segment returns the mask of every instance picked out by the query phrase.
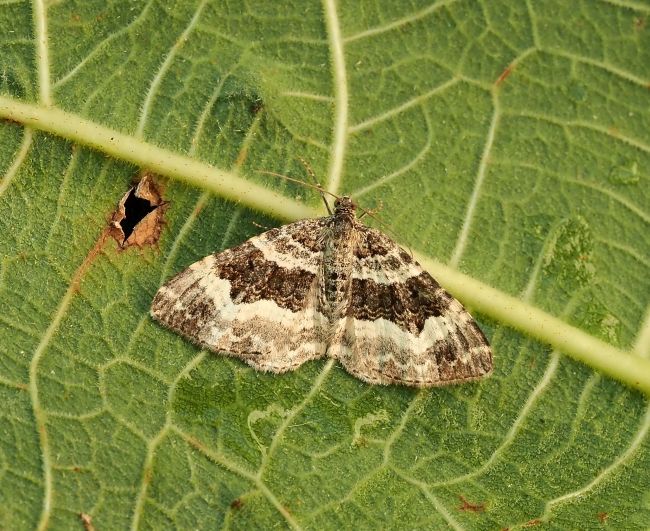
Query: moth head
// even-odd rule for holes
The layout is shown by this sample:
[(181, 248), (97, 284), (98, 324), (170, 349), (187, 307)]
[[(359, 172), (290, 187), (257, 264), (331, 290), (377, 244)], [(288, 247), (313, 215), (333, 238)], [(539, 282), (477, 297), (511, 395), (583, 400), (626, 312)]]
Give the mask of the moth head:
[(341, 216), (349, 216), (354, 217), (355, 215), (356, 206), (350, 197), (346, 196), (336, 198), (334, 205), (335, 209), (335, 214)]

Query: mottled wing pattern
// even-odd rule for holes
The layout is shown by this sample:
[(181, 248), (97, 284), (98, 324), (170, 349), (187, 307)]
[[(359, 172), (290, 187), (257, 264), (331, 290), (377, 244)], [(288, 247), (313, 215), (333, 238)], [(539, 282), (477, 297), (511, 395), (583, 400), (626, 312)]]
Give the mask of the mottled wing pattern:
[(480, 379), (492, 371), (492, 353), (486, 338), (469, 313), (405, 252), (381, 232), (360, 225), (349, 307), (335, 327), (334, 340), (328, 353), (338, 359), (350, 373), (370, 383), (401, 384), (419, 387), (437, 386)]
[(294, 369), (307, 360), (323, 357), (327, 347), (328, 321), (317, 309), (318, 276), (321, 269), (324, 218), (303, 220), (270, 230), (231, 249), (211, 255), (195, 263), (162, 286), (154, 298), (151, 313), (161, 323), (202, 346), (238, 357), (257, 369), (279, 373)]

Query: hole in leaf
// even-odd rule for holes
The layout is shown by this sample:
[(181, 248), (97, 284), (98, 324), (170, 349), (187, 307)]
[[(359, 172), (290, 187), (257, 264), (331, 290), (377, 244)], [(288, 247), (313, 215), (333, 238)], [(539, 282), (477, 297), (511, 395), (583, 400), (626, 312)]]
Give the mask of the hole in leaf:
[(156, 244), (160, 236), (164, 222), (164, 214), (169, 202), (163, 201), (161, 188), (152, 173), (144, 173), (139, 182), (127, 191), (120, 201), (111, 219), (111, 234), (122, 250), (132, 246), (142, 247)]
[(154, 205), (148, 200), (137, 196), (133, 190), (127, 194), (127, 198), (124, 204), (125, 217), (121, 222), (121, 227), (124, 234), (124, 239), (127, 241), (137, 224), (145, 218), (147, 215), (158, 207)]

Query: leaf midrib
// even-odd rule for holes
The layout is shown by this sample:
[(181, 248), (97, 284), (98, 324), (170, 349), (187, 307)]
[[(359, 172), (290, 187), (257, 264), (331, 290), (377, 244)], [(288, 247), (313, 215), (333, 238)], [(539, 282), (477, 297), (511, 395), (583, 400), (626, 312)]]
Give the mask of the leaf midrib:
[[(216, 195), (285, 221), (320, 216), (322, 212), (243, 178), (233, 171), (224, 170), (170, 151), (56, 108), (25, 103), (0, 95), (0, 116), (68, 139), (166, 176), (209, 191)], [(650, 360), (624, 351), (564, 322), (540, 309), (444, 264), (425, 254), (415, 253), (420, 263), (452, 293), (469, 307), (556, 348), (565, 354), (650, 395)], [(643, 326), (639, 337), (644, 337)]]

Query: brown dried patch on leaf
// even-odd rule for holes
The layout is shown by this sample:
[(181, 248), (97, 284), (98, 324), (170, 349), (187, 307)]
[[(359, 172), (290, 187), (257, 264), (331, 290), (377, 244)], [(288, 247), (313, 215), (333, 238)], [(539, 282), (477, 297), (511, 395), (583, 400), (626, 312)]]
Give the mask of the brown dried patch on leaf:
[(85, 531), (95, 531), (95, 528), (92, 522), (92, 517), (88, 514), (81, 512), (83, 513), (79, 513), (79, 516), (84, 527)]
[(477, 504), (469, 502), (462, 494), (459, 497), (461, 501), (461, 505), (459, 506), (459, 510), (465, 512), (474, 512), (476, 513), (485, 511), (485, 503), (479, 503)]
[(111, 218), (110, 225), (110, 232), (122, 250), (132, 246), (142, 247), (156, 244), (159, 239), (164, 222), (164, 214), (169, 202), (163, 200), (162, 191), (153, 174), (145, 172), (139, 182), (135, 185), (123, 196)]
[(501, 84), (509, 77), (513, 70), (513, 67), (514, 66), (510, 65), (504, 69), (498, 78), (495, 83), (495, 87)]
[(249, 106), (249, 110), (252, 115), (257, 115), (260, 111), (264, 109), (264, 101), (259, 98), (252, 101)]
[(233, 510), (237, 510), (241, 508), (244, 504), (244, 503), (240, 498), (236, 498), (231, 502), (230, 506)]
[(603, 524), (605, 524), (606, 523), (609, 516), (607, 512), (599, 512), (597, 515), (599, 521)]

